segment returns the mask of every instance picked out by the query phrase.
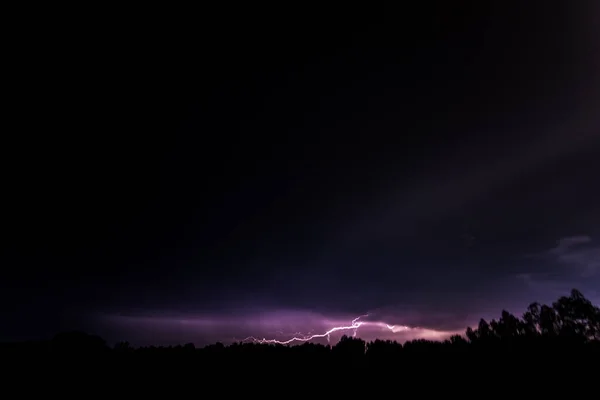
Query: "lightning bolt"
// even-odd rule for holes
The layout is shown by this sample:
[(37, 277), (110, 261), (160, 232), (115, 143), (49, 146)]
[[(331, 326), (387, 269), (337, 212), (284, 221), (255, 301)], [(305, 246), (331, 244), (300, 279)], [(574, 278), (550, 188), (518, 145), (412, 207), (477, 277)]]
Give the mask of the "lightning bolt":
[(357, 331), (361, 326), (366, 325), (384, 326), (393, 332), (396, 332), (410, 330), (410, 328), (406, 326), (399, 326), (386, 324), (381, 322), (361, 321), (360, 319), (370, 316), (366, 314), (354, 318), (349, 325), (339, 326), (334, 327), (323, 333), (307, 335), (301, 335), (295, 336), (290, 339), (286, 340), (269, 339), (265, 338), (259, 339), (252, 336), (245, 338), (242, 342), (250, 341), (262, 344), (278, 344), (285, 345), (297, 342), (307, 342), (319, 338), (326, 338), (329, 342), (331, 334), (335, 332), (353, 330), (353, 337), (356, 337)]

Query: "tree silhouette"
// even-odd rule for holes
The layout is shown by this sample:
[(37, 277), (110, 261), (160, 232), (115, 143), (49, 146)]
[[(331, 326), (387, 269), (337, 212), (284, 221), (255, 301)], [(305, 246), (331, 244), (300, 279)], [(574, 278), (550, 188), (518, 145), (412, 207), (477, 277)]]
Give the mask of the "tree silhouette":
[[(455, 382), (460, 382), (458, 363), (461, 359), (469, 365), (466, 373), (473, 379), (493, 378), (498, 372), (504, 375), (523, 373), (522, 379), (530, 380), (534, 370), (562, 379), (557, 373), (584, 373), (598, 370), (600, 351), (600, 309), (583, 296), (581, 292), (574, 290), (567, 296), (560, 297), (551, 305), (530, 303), (521, 319), (503, 309), (498, 318), (488, 322), (482, 318), (475, 329), (467, 328), (464, 336), (455, 335), (442, 342), (421, 339), (408, 341), (403, 344), (388, 340), (375, 340), (368, 343), (359, 338), (344, 336), (333, 346), (307, 342), (296, 346), (252, 343), (214, 344), (198, 349), (191, 343), (180, 346), (135, 348), (125, 341), (117, 343), (111, 350), (100, 337), (78, 332), (60, 333), (49, 342), (0, 343), (0, 361), (9, 367), (25, 361), (28, 366), (44, 366), (43, 371), (56, 369), (62, 371), (63, 358), (78, 361), (70, 364), (75, 371), (100, 370), (113, 374), (114, 382), (123, 382), (134, 373), (145, 377), (147, 381), (160, 381), (169, 376), (184, 377), (191, 383), (212, 374), (233, 377), (255, 376), (272, 379), (311, 379), (312, 374), (326, 374), (346, 368), (364, 367), (363, 371), (395, 371), (404, 378), (405, 385), (411, 384), (410, 378), (426, 375), (455, 376)], [(217, 386), (222, 390), (229, 388), (225, 382)], [(357, 381), (364, 378), (349, 373), (348, 377), (356, 377)]]
[(563, 296), (553, 303), (553, 308), (556, 314), (556, 328), (561, 336), (582, 340), (584, 341), (597, 338), (599, 331), (599, 321), (598, 316), (600, 313), (598, 307), (596, 307), (577, 290), (573, 289), (569, 297)]

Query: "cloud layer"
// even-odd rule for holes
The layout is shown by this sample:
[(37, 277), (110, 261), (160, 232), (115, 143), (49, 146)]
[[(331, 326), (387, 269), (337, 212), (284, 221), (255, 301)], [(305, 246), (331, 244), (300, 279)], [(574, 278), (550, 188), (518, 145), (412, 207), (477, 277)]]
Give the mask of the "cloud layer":
[[(272, 339), (284, 341), (294, 338), (305, 338), (311, 335), (323, 334), (335, 327), (345, 327), (327, 336), (314, 338), (314, 342), (335, 344), (344, 335), (355, 335), (365, 340), (386, 339), (402, 342), (419, 338), (442, 340), (454, 334), (463, 334), (465, 329), (453, 330), (443, 330), (433, 329), (426, 326), (403, 325), (390, 321), (382, 320), (380, 314), (365, 315), (360, 320), (360, 327), (352, 329), (352, 320), (358, 316), (333, 316), (298, 310), (279, 310), (253, 315), (223, 315), (210, 317), (189, 315), (185, 316), (105, 316), (99, 319), (100, 324), (111, 331), (101, 332), (110, 341), (128, 340), (135, 345), (171, 345), (192, 342), (199, 346), (219, 341), (225, 343), (243, 340), (251, 336), (256, 339)], [(302, 343), (300, 339), (293, 343)], [(401, 320), (396, 316), (395, 321)]]
[(530, 261), (536, 265), (529, 270), (517, 275), (519, 279), (536, 292), (554, 297), (558, 294), (563, 295), (572, 288), (578, 288), (584, 291), (584, 295), (588, 296), (593, 302), (598, 300), (598, 294), (597, 289), (600, 276), (600, 244), (590, 236), (583, 235), (560, 238), (554, 247), (530, 256)]

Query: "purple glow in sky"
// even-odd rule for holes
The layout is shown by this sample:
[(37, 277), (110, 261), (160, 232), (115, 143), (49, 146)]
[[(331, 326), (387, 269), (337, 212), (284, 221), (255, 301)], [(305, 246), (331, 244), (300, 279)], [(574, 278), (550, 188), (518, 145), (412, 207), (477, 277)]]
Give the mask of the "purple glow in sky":
[[(219, 342), (227, 344), (247, 340), (266, 343), (299, 344), (307, 341), (335, 344), (343, 335), (356, 336), (368, 341), (378, 339), (402, 342), (415, 339), (443, 340), (457, 334), (462, 335), (468, 326), (476, 326), (480, 318), (488, 320), (498, 317), (503, 308), (516, 316), (521, 316), (528, 304), (534, 301), (550, 304), (560, 296), (567, 295), (572, 288), (580, 288), (595, 305), (600, 302), (598, 291), (598, 244), (591, 236), (582, 235), (561, 238), (554, 247), (522, 257), (523, 265), (514, 270), (519, 272), (513, 277), (497, 283), (511, 291), (492, 292), (487, 286), (473, 286), (464, 299), (457, 293), (448, 294), (444, 299), (433, 299), (427, 296), (368, 310), (362, 314), (344, 310), (342, 305), (337, 311), (327, 311), (326, 302), (321, 312), (290, 307), (259, 304), (257, 299), (239, 298), (223, 305), (215, 312), (191, 312), (192, 305), (180, 305), (170, 310), (149, 308), (138, 312), (121, 313), (109, 312), (95, 318), (94, 331), (111, 342), (128, 341), (135, 346), (193, 343), (198, 346)], [(317, 298), (313, 290), (310, 295)]]
[(219, 341), (227, 344), (238, 341), (251, 341), (263, 343), (300, 344), (306, 341), (335, 344), (343, 335), (359, 337), (367, 341), (378, 339), (393, 340), (400, 342), (419, 338), (435, 340), (443, 340), (455, 334), (463, 334), (465, 330), (438, 330), (422, 327), (398, 324), (378, 319), (376, 313), (356, 317), (328, 316), (311, 312), (292, 310), (281, 310), (272, 312), (242, 316), (149, 316), (103, 316), (103, 325), (110, 326), (113, 333), (126, 338), (130, 337), (139, 338), (131, 344), (138, 345), (154, 344), (159, 345), (178, 344), (192, 342), (199, 346)]

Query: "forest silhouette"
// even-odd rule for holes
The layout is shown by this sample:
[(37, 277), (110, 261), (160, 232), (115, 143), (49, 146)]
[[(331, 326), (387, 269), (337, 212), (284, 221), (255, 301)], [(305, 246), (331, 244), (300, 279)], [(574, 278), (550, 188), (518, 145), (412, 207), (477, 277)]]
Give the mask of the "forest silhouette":
[[(298, 379), (302, 376), (319, 381), (342, 369), (348, 373), (347, 377), (349, 385), (358, 370), (364, 373), (393, 373), (404, 380), (404, 385), (422, 385), (427, 382), (420, 378), (441, 376), (455, 379), (496, 379), (519, 375), (519, 379), (565, 379), (565, 373), (577, 379), (600, 370), (600, 310), (574, 288), (569, 295), (561, 297), (551, 305), (532, 303), (520, 319), (504, 310), (497, 319), (487, 321), (481, 319), (476, 329), (468, 328), (464, 336), (456, 335), (444, 341), (414, 340), (402, 344), (387, 340), (365, 341), (359, 338), (345, 336), (336, 344), (332, 346), (307, 342), (300, 345), (280, 345), (238, 342), (227, 346), (219, 343), (197, 348), (192, 343), (170, 347), (133, 347), (126, 342), (121, 342), (110, 348), (101, 337), (78, 332), (59, 333), (52, 340), (39, 342), (5, 343), (0, 345), (3, 365), (19, 366), (28, 373), (45, 371), (82, 374), (86, 371), (95, 371), (92, 376), (111, 376), (119, 381), (130, 381), (137, 377), (162, 380), (171, 377), (196, 381), (211, 376), (230, 377), (230, 384), (235, 385), (236, 377), (261, 377)], [(207, 385), (217, 381), (206, 380)]]

